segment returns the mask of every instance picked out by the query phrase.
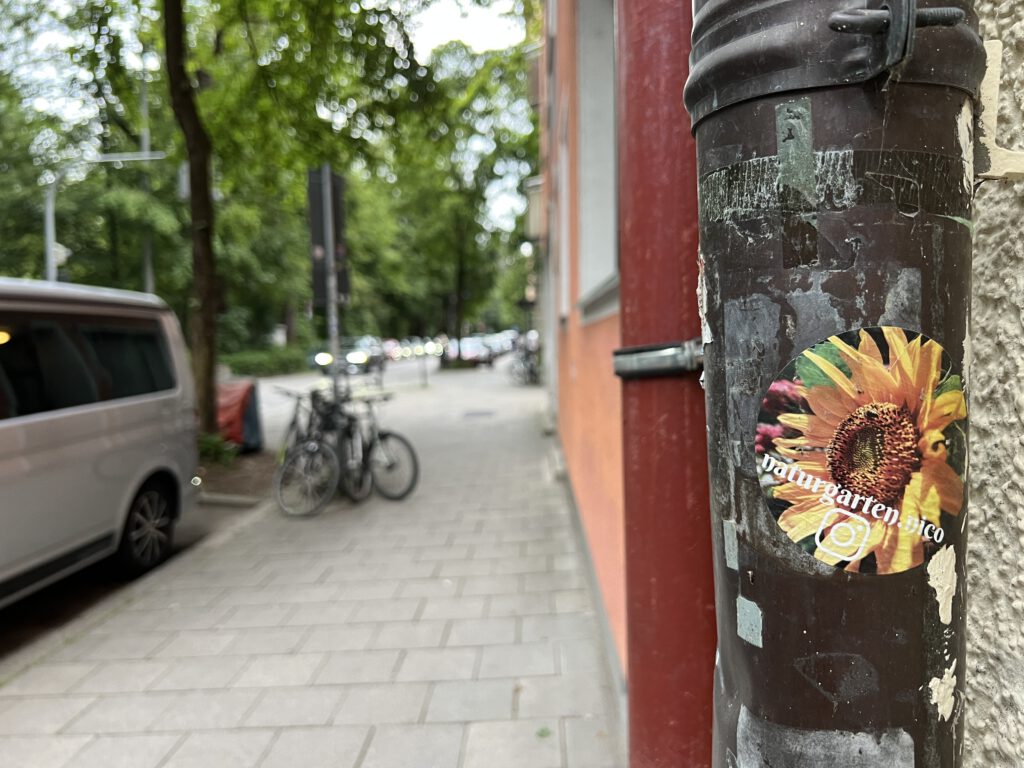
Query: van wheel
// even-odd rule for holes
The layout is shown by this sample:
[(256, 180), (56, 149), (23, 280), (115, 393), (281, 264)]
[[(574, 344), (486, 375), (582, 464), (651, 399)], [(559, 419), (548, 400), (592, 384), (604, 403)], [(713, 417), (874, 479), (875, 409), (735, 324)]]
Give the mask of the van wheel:
[(122, 534), (117, 558), (122, 569), (128, 576), (137, 576), (159, 565), (169, 557), (173, 541), (174, 522), (172, 501), (165, 485), (151, 481), (142, 487), (131, 503)]

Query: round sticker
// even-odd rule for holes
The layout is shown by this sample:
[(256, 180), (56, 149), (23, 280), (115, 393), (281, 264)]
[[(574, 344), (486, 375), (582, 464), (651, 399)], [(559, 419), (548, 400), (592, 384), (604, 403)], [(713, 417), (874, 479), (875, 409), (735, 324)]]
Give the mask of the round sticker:
[(919, 566), (940, 548), (964, 508), (967, 408), (960, 377), (951, 374), (948, 356), (937, 342), (917, 332), (889, 326), (859, 329), (831, 337), (798, 355), (774, 380), (762, 402), (754, 443), (759, 479), (771, 513), (789, 538), (817, 560), (851, 572), (882, 574), (899, 573)]

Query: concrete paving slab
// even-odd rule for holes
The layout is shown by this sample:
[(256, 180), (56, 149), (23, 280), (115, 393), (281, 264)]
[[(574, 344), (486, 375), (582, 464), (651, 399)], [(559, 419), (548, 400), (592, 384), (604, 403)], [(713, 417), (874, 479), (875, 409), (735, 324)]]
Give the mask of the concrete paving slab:
[(190, 548), (163, 567), (104, 599), (53, 636), (0, 661), (6, 681), (0, 688), (0, 760), (35, 768), (152, 767), (344, 768), (623, 768), (608, 701), (603, 647), (582, 557), (564, 492), (545, 472), (548, 444), (537, 428), (542, 392), (508, 385), (498, 372), (467, 371), (438, 375), (429, 389), (407, 393), (384, 413), (385, 423), (407, 434), (419, 451), (422, 483), (408, 500), (397, 504), (374, 498), (356, 507), (339, 500), (312, 520), (286, 519), (267, 503)]

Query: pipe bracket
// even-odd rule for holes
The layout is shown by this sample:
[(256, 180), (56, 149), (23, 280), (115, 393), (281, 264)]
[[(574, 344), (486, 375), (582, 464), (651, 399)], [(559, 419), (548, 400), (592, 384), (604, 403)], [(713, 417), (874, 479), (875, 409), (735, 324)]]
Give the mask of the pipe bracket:
[(673, 376), (703, 370), (703, 342), (699, 337), (685, 341), (662, 344), (628, 347), (617, 350), (613, 353), (614, 369), (615, 374), (625, 380), (631, 379)]

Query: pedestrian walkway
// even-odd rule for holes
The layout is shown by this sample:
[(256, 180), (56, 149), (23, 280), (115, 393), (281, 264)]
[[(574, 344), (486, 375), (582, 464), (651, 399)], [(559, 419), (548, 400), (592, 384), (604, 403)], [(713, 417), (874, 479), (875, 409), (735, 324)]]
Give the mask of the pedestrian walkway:
[(406, 502), (369, 501), (356, 507), (339, 502), (314, 519), (286, 519), (264, 504), (234, 529), (211, 537), (80, 618), (69, 636), (42, 646), (41, 659), (8, 677), (0, 691), (0, 765), (33, 768), (189, 768), (320, 768), (623, 768), (609, 694), (603, 650), (581, 551), (564, 491), (548, 470), (548, 445), (540, 430), (541, 392), (506, 384), (498, 372), (482, 370), (439, 374), (426, 391), (403, 393), (383, 421), (411, 436), (421, 455), (421, 485)]

